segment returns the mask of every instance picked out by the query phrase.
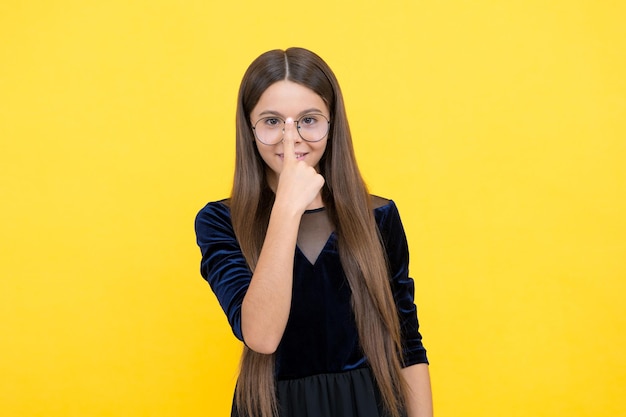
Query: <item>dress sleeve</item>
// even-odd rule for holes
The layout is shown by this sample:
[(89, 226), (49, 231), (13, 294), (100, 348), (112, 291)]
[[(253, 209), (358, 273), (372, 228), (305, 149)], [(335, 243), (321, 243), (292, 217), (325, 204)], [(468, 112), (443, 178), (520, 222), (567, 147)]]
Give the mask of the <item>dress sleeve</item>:
[(419, 363), (428, 363), (426, 351), (422, 343), (422, 337), (419, 331), (419, 324), (416, 306), (414, 302), (414, 282), (408, 273), (409, 259), (408, 244), (404, 230), (397, 207), (392, 200), (388, 204), (378, 209), (381, 211), (378, 223), (388, 259), (391, 276), (391, 287), (399, 314), (404, 355), (404, 367)]
[(234, 334), (239, 340), (243, 341), (241, 326), (241, 307), (243, 299), (248, 289), (252, 274), (237, 242), (232, 225), (229, 208), (225, 204), (217, 202), (207, 204), (197, 215), (195, 221), (196, 240), (202, 255), (200, 269), (201, 274), (211, 287), (227, 317)]

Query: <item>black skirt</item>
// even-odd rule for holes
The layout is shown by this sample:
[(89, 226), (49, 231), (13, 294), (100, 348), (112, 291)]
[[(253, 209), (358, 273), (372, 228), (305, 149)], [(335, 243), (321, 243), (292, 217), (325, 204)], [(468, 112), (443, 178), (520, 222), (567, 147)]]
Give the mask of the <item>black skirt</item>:
[[(277, 381), (277, 393), (280, 417), (387, 417), (388, 415), (384, 410), (382, 399), (371, 372), (367, 367), (339, 373), (323, 374), (297, 379)], [(233, 409), (231, 417), (240, 417), (233, 404)]]

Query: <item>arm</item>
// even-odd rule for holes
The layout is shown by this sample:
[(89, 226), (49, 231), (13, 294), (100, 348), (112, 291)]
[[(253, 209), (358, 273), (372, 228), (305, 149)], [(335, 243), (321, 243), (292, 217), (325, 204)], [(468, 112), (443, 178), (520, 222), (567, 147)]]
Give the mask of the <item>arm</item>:
[(255, 351), (268, 354), (275, 351), (282, 338), (290, 313), (292, 290), (294, 254), (300, 221), (305, 210), (315, 199), (320, 197), (320, 190), (324, 183), (323, 177), (316, 172), (314, 168), (296, 159), (294, 147), (294, 135), (298, 134), (291, 129), (284, 134), (283, 149), (283, 164), (276, 191), (276, 198), (273, 206), (265, 239), (255, 270), (241, 307), (242, 332), (246, 345)]
[(427, 364), (422, 363), (407, 367), (402, 370), (402, 374), (406, 381), (409, 389), (406, 402), (408, 417), (433, 417), (433, 409), (431, 387), (430, 381), (429, 368)]
[(291, 302), (294, 254), (300, 218), (299, 214), (288, 208), (275, 205), (272, 210), (265, 240), (251, 281), (241, 307), (242, 332), (246, 345), (253, 350), (265, 354), (274, 353), (282, 337), (289, 315)]
[[(243, 318), (244, 303), (247, 299), (248, 313), (257, 311), (264, 314), (289, 313), (291, 297), (291, 280), (293, 268), (294, 245), (293, 240), (289, 238), (289, 234), (297, 233), (297, 225), (294, 233), (293, 221), (286, 221), (280, 210), (273, 210), (264, 244), (254, 276), (241, 250), (232, 225), (228, 206), (220, 202), (210, 203), (196, 215), (195, 227), (197, 242), (202, 254), (200, 271), (211, 287), (227, 317), (235, 336), (254, 350), (265, 353), (264, 349), (254, 337), (256, 336), (246, 325), (255, 324), (248, 318)], [(263, 309), (276, 307), (274, 312), (264, 313)], [(265, 340), (262, 334), (258, 334), (258, 340)], [(279, 327), (275, 332), (282, 334)], [(264, 306), (264, 300), (270, 304)], [(276, 262), (271, 263), (272, 257)]]
[(408, 275), (409, 258), (408, 245), (400, 217), (394, 203), (390, 202), (384, 211), (380, 212), (381, 217), (379, 223), (389, 261), (392, 277), (391, 286), (395, 302), (400, 316), (401, 332), (404, 350), (404, 362), (408, 366), (401, 371), (408, 387), (406, 402), (408, 417), (433, 417), (433, 410), (428, 361), (419, 328), (419, 322), (417, 316), (417, 309), (414, 302), (414, 282)]

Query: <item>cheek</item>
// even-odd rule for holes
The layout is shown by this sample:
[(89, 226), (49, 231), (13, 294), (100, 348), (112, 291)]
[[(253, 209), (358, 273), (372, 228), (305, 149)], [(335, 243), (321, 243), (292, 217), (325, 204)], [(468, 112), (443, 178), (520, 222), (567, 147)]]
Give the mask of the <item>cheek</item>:
[(271, 149), (262, 145), (260, 147), (257, 143), (257, 150), (263, 163), (266, 167), (270, 167), (273, 170), (280, 168), (276, 166), (277, 162), (275, 152)]
[(266, 154), (261, 152), (260, 154), (261, 156), (262, 162), (263, 160), (264, 165), (269, 165), (267, 164), (271, 163), (271, 162)]
[(313, 152), (315, 152), (315, 156), (314, 160), (309, 161), (318, 168), (320, 163), (324, 158), (324, 157), (329, 150), (326, 141), (323, 144), (319, 143), (314, 149), (313, 147)]
[(255, 141), (255, 145), (257, 150), (257, 152), (265, 163), (267, 163), (266, 158), (267, 160), (268, 150), (258, 144), (259, 143)]
[(323, 143), (318, 143), (316, 147), (316, 150), (319, 154), (321, 158), (327, 151), (328, 149), (328, 141), (324, 139)]

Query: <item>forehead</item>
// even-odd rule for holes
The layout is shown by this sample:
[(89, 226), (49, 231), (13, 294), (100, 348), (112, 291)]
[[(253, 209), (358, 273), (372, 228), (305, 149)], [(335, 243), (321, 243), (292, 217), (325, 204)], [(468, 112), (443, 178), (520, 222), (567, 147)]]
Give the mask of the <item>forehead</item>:
[(287, 80), (283, 80), (273, 84), (264, 91), (255, 107), (252, 109), (252, 116), (258, 115), (264, 112), (272, 112), (287, 117), (295, 117), (303, 111), (316, 110), (328, 115), (328, 109), (323, 99), (311, 89), (302, 85)]

